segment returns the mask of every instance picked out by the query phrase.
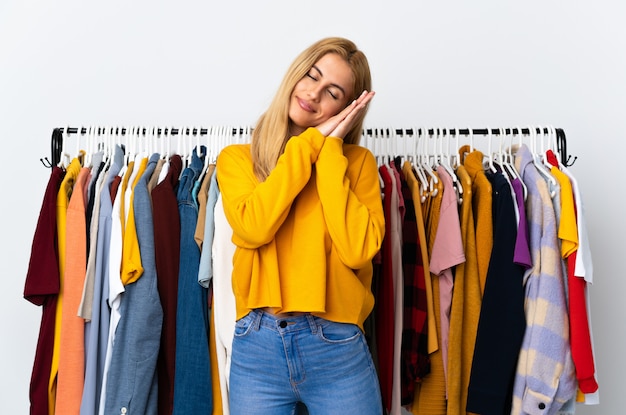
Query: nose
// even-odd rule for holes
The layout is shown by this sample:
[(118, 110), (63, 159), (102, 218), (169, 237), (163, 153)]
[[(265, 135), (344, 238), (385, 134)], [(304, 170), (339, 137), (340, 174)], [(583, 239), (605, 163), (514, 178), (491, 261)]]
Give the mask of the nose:
[(308, 94), (311, 99), (311, 100), (316, 101), (319, 99), (321, 92), (322, 87), (321, 86), (319, 87), (312, 87), (308, 90)]

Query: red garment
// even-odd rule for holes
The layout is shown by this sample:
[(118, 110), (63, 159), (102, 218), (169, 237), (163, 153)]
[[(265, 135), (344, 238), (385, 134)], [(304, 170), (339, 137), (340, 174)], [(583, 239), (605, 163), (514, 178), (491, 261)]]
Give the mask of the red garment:
[(378, 170), (384, 183), (383, 194), (383, 205), (385, 216), (385, 236), (382, 243), (381, 252), (381, 259), (382, 265), (380, 278), (378, 286), (375, 309), (376, 343), (378, 357), (378, 372), (383, 406), (389, 412), (391, 407), (393, 379), (394, 335), (394, 296), (391, 237), (391, 223), (389, 219), (391, 207), (391, 199), (393, 183), (387, 167), (382, 165)]
[(182, 168), (181, 156), (175, 155), (171, 157), (169, 169), (164, 180), (155, 186), (151, 193), (153, 205), (154, 243), (158, 290), (163, 310), (163, 321), (161, 335), (161, 344), (157, 361), (158, 387), (158, 415), (172, 414), (173, 408), (175, 357), (176, 331), (176, 319), (180, 249), (180, 220), (177, 200), (175, 191)]
[[(587, 283), (584, 278), (575, 275), (575, 267), (577, 252), (576, 250), (567, 257), (567, 272), (570, 339), (571, 352), (575, 368), (580, 391), (586, 394), (596, 392), (599, 387), (595, 378), (595, 369), (587, 309), (586, 296), (586, 287)], [(555, 155), (550, 149), (546, 153), (547, 159), (550, 164), (558, 168), (559, 164)]]
[(59, 167), (54, 167), (50, 176), (43, 200), (41, 209), (32, 244), (29, 265), (26, 277), (24, 292), (24, 298), (37, 306), (43, 306), (41, 323), (31, 378), (29, 395), (31, 406), (30, 415), (48, 415), (48, 385), (52, 362), (57, 301), (60, 285), (58, 256), (56, 211), (57, 207), (57, 194), (66, 172)]

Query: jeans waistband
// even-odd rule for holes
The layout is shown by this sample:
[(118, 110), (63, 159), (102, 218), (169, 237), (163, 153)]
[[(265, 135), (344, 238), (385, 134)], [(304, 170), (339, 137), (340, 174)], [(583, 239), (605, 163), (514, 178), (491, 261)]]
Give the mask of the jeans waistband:
[(281, 332), (292, 332), (305, 330), (309, 330), (314, 334), (318, 331), (318, 327), (316, 320), (320, 318), (307, 313), (293, 316), (276, 316), (259, 309), (250, 311), (249, 315), (253, 320), (252, 326), (258, 330), (261, 326)]

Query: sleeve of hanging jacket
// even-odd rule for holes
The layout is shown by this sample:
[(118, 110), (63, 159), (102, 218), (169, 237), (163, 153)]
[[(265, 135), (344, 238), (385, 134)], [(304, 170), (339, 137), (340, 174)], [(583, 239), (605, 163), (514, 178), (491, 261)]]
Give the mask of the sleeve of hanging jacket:
[(259, 182), (254, 174), (249, 145), (229, 145), (221, 151), (217, 160), (217, 176), (224, 203), (225, 214), (233, 230), (233, 242), (238, 246), (250, 249), (257, 248), (270, 242), (288, 215), (293, 201), (310, 179), (313, 165), (326, 138), (317, 129), (309, 128), (298, 136), (291, 137), (287, 143), (284, 153), (279, 157), (275, 167), (264, 182)]
[(334, 248), (342, 262), (353, 269), (361, 268), (371, 260), (381, 247), (385, 228), (380, 185), (376, 160), (369, 150), (361, 146), (344, 144), (340, 138), (327, 137), (315, 164), (316, 183), (319, 197), (322, 204), (324, 216)]

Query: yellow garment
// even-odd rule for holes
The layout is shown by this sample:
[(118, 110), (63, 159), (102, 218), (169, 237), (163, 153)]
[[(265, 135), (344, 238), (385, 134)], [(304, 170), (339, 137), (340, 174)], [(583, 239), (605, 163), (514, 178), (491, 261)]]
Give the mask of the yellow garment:
[(468, 154), (469, 146), (462, 146), (459, 151), (461, 155), (465, 155), (463, 164), (467, 171), (472, 181), (472, 191), (474, 222), (476, 233), (476, 241), (478, 257), (478, 269), (481, 287), (481, 298), (484, 291), (485, 284), (492, 251), (493, 241), (492, 194), (492, 187), (484, 172), (483, 163), (483, 153), (477, 150), (475, 150)]
[(123, 285), (127, 285), (136, 281), (140, 278), (143, 273), (143, 267), (141, 261), (140, 249), (136, 230), (134, 208), (133, 202), (134, 200), (134, 189), (145, 170), (148, 163), (148, 157), (143, 157), (140, 162), (138, 169), (133, 181), (130, 185), (131, 189), (125, 189), (125, 191), (131, 191), (129, 206), (125, 206), (127, 213), (127, 218), (125, 228), (123, 235), (123, 243), (121, 273), (121, 278)]
[(551, 173), (559, 182), (561, 194), (560, 201), (561, 205), (560, 214), (560, 218), (558, 226), (558, 237), (561, 241), (561, 252), (562, 258), (567, 258), (574, 252), (578, 250), (578, 232), (576, 212), (571, 182), (568, 176), (557, 168), (553, 166), (551, 169)]
[(428, 245), (425, 228), (424, 221), (419, 219), (423, 218), (423, 212), (420, 200), (420, 185), (414, 173), (410, 162), (406, 161), (403, 166), (403, 172), (408, 185), (412, 193), (415, 207), (416, 222), (418, 223), (418, 236), (420, 241), (420, 245), (423, 264), (427, 308), (428, 348), (429, 353), (436, 351), (438, 348), (438, 342), (435, 331), (430, 329), (436, 327), (434, 306), (432, 282), (430, 275)]
[(455, 268), (454, 292), (451, 310), (448, 355), (448, 366), (447, 388), (448, 392), (447, 415), (465, 415), (469, 382), (481, 305), (481, 291), (477, 260), (478, 256), (475, 235), (471, 179), (464, 166), (459, 166), (455, 172), (463, 189), (462, 200), (459, 217), (466, 261)]
[(236, 318), (241, 318), (254, 308), (273, 307), (278, 312), (305, 311), (332, 321), (357, 324), (363, 330), (363, 322), (373, 309), (374, 299), (371, 291), (372, 259), (380, 249), (384, 235), (384, 215), (376, 161), (371, 152), (361, 146), (344, 144), (341, 139), (323, 136), (317, 129), (309, 128), (300, 135), (290, 138), (274, 169), (264, 182), (260, 183), (254, 174), (250, 145), (229, 145), (218, 156), (216, 170), (226, 217), (233, 230), (233, 241), (236, 246), (233, 262), (233, 290), (236, 302)]
[(213, 415), (223, 415), (223, 408), (221, 388), (226, 386), (220, 385), (220, 378), (217, 355), (214, 345), (216, 344), (215, 335), (215, 320), (214, 313), (212, 310), (210, 313), (209, 342), (210, 346), (209, 350), (210, 358), (212, 386), (213, 408)]
[(53, 415), (55, 410), (57, 381), (60, 347), (60, 333), (62, 317), (63, 290), (64, 286), (66, 243), (66, 219), (67, 211), (74, 184), (82, 167), (79, 158), (74, 158), (66, 169), (66, 173), (57, 194), (57, 211), (56, 215), (57, 227), (57, 238), (59, 262), (59, 268), (60, 286), (55, 317), (55, 327), (52, 357), (51, 371), (49, 380), (48, 395), (49, 414)]

